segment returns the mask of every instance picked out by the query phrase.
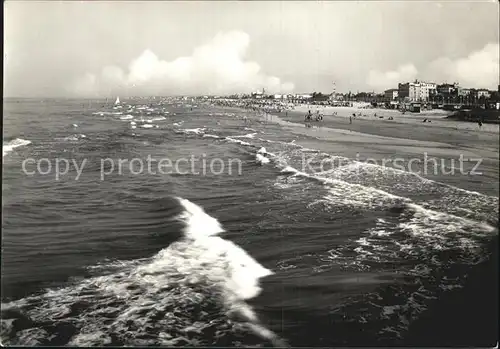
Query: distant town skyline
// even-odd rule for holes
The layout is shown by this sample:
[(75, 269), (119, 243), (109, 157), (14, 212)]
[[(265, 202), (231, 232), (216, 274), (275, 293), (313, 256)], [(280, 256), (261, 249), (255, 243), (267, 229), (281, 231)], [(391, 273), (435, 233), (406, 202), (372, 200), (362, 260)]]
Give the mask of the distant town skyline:
[(330, 93), (335, 86), (337, 91), (383, 91), (415, 79), (437, 83), (458, 82), (464, 87), (496, 90), (500, 81), (499, 62), (499, 6), (497, 1), (475, 2), (298, 2), (36, 2), (7, 1), (4, 5), (4, 96), (33, 97), (41, 96), (106, 97), (117, 95), (189, 95), (247, 93), (264, 88), (271, 93), (293, 93), (311, 91)]

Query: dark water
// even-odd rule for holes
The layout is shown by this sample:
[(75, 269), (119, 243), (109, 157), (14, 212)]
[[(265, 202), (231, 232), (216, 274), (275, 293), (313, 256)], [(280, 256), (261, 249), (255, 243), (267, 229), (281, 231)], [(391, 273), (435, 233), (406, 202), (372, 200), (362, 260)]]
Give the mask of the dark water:
[[(355, 162), (353, 149), (363, 147), (369, 156), (392, 156), (374, 151), (373, 144), (335, 142), (301, 128), (281, 124), (250, 111), (213, 107), (182, 100), (126, 100), (121, 109), (103, 101), (63, 100), (6, 100), (4, 110), (2, 296), (2, 342), (7, 344), (96, 345), (278, 345), (307, 346), (408, 345), (408, 330), (447, 294), (463, 287), (471, 270), (489, 256), (485, 248), (497, 232), (498, 193), (485, 187), (482, 192), (468, 191), (470, 177), (433, 176), (432, 180), (386, 167)], [(179, 165), (171, 174), (172, 167), (157, 168), (159, 159)], [(56, 159), (64, 173), (66, 159), (69, 163), (68, 172), (56, 178)], [(318, 169), (323, 159), (335, 159), (334, 166)], [(32, 175), (23, 174), (22, 162), (33, 158), (25, 167)], [(43, 159), (38, 169), (34, 162)]]

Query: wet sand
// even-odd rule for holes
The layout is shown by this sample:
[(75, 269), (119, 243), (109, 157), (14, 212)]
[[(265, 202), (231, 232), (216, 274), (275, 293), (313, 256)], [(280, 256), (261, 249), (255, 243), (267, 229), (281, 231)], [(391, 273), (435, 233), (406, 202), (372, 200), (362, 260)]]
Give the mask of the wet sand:
[[(393, 109), (389, 109), (365, 107), (338, 107), (324, 106), (300, 105), (293, 109), (304, 116), (307, 111), (315, 112), (318, 111), (326, 116), (334, 116), (337, 118), (346, 118), (348, 120), (351, 115), (356, 114), (355, 120), (366, 120), (374, 122), (378, 121), (383, 122), (410, 124), (415, 124), (421, 126), (436, 126), (459, 131), (475, 131), (500, 133), (500, 124), (483, 123), (481, 129), (476, 122), (468, 122), (449, 118), (454, 112), (437, 109), (429, 110), (425, 110), (419, 113), (414, 113), (408, 112), (404, 114), (397, 110)], [(390, 116), (393, 120), (388, 120)], [(428, 122), (423, 122), (426, 118)]]
[[(337, 111), (337, 116), (324, 114), (324, 121), (305, 122), (303, 110), (307, 110), (309, 106), (299, 106), (294, 110), (266, 113), (261, 110), (260, 115), (265, 122), (279, 123), (297, 135), (296, 142), (306, 148), (317, 149), (327, 153), (367, 161), (376, 160), (379, 165), (383, 161), (390, 160), (384, 164), (390, 168), (396, 159), (404, 161), (406, 167), (402, 170), (409, 171), (408, 164), (412, 161), (411, 171), (428, 179), (487, 195), (498, 197), (500, 188), (499, 134), (497, 124), (487, 129), (466, 129), (474, 127), (472, 123), (445, 120), (442, 111), (432, 111), (422, 115), (417, 114), (403, 115), (397, 111), (391, 110), (361, 109), (350, 107), (329, 107), (318, 110), (331, 112)], [(355, 118), (350, 125), (349, 118), (353, 110), (366, 116)], [(434, 174), (432, 159), (437, 159), (439, 170)], [(225, 106), (229, 110), (249, 110), (236, 106)], [(426, 117), (432, 119), (431, 123), (420, 122)], [(374, 112), (385, 117), (382, 119), (373, 117)], [(387, 120), (387, 114), (395, 115), (393, 120)], [(431, 160), (430, 164), (424, 165), (426, 158)], [(454, 128), (455, 123), (459, 125), (458, 129)], [(464, 159), (461, 164), (458, 159)], [(313, 113), (317, 110), (310, 108)], [(465, 182), (463, 176), (467, 177)]]
[[(404, 170), (418, 173), (429, 179), (492, 196), (499, 197), (499, 134), (494, 132), (456, 130), (448, 127), (441, 127), (437, 124), (419, 123), (412, 124), (393, 122), (386, 120), (370, 120), (356, 119), (350, 125), (348, 117), (325, 115), (323, 121), (304, 122), (304, 114), (296, 111), (290, 111), (274, 114), (269, 114), (266, 118), (270, 121), (279, 122), (293, 130), (294, 133), (316, 138), (322, 141), (309, 144), (307, 140), (297, 141), (304, 147), (317, 148), (325, 152), (351, 158), (357, 157), (361, 162), (372, 158), (379, 162), (392, 159), (401, 159), (406, 165), (412, 161), (411, 169), (405, 167)], [(433, 171), (432, 164), (423, 165), (427, 159), (436, 159), (441, 170)], [(393, 166), (389, 161), (386, 166)], [(463, 176), (467, 176), (465, 182)]]
[[(406, 117), (401, 115), (394, 116), (395, 120), (388, 120), (387, 114), (371, 110), (370, 113), (377, 113), (377, 117), (372, 116), (353, 118), (351, 125), (349, 122), (349, 112), (352, 116), (351, 110), (342, 110), (342, 108), (338, 108), (338, 116), (324, 115), (324, 120), (320, 122), (313, 121), (310, 123), (314, 126), (326, 127), (351, 131), (367, 134), (395, 138), (432, 142), (444, 142), (448, 144), (465, 148), (473, 148), (488, 149), (499, 152), (499, 136), (498, 132), (490, 132), (484, 129), (480, 129), (476, 124), (466, 123), (460, 123), (473, 129), (455, 129), (453, 126), (456, 122), (445, 120), (438, 120), (434, 117), (431, 123), (423, 123), (418, 119), (426, 117), (419, 116), (417, 119), (415, 116)], [(277, 114), (281, 119), (291, 122), (304, 124), (304, 113), (300, 111), (290, 111)], [(368, 112), (363, 110), (357, 110), (357, 112), (368, 114)], [(449, 124), (449, 127), (443, 126), (443, 123)], [(383, 119), (377, 118), (383, 114)], [(406, 122), (400, 122), (404, 117)]]

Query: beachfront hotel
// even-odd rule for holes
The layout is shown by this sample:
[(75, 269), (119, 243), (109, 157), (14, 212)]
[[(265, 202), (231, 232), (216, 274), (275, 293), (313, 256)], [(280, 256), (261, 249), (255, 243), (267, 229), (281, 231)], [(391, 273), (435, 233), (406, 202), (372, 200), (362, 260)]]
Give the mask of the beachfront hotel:
[(435, 83), (421, 82), (420, 83), (420, 101), (428, 101), (430, 98), (436, 94), (436, 89), (437, 85)]
[(402, 99), (406, 99), (409, 101), (429, 101), (430, 97), (436, 94), (437, 85), (434, 83), (425, 82), (421, 82), (415, 81), (416, 82), (400, 83), (398, 86), (398, 97)]

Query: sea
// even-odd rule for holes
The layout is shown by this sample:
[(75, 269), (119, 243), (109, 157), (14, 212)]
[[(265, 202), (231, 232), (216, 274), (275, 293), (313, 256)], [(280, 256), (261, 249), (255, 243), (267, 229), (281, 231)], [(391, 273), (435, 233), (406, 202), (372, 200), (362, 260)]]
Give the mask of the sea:
[[(55, 99), (5, 99), (3, 104), (2, 267), (2, 345), (133, 346), (276, 346), (310, 347), (406, 345), (414, 323), (427, 314), (446, 296), (465, 286), (469, 272), (488, 259), (487, 248), (498, 234), (498, 162), (493, 162), (493, 176), (479, 181), (470, 175), (436, 173), (429, 177), (364, 159), (396, 156), (390, 146), (403, 140), (385, 137), (382, 142), (357, 132), (343, 138), (335, 130), (285, 121), (275, 115), (181, 98), (129, 98), (116, 105), (111, 100)], [(452, 153), (454, 144), (440, 148)], [(406, 147), (405, 160), (414, 151)]]

